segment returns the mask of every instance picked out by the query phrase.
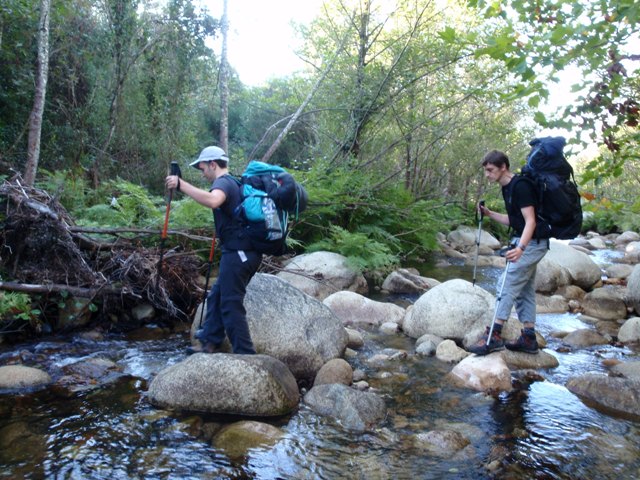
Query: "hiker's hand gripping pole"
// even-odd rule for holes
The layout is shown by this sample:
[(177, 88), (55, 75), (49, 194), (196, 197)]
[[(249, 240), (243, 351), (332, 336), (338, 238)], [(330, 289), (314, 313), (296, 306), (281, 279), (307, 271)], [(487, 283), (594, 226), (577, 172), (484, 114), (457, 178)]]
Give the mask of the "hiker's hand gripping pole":
[(207, 296), (208, 294), (208, 289), (210, 277), (213, 261), (215, 250), (215, 246), (216, 238), (215, 231), (212, 240), (209, 258), (204, 291), (202, 301), (202, 306), (200, 314), (200, 329), (203, 325), (203, 319)]
[[(160, 250), (160, 256), (157, 269), (156, 288), (158, 287), (162, 269), (163, 258), (164, 254), (164, 246), (165, 240), (167, 236), (170, 213), (171, 204), (173, 196), (173, 189), (169, 189), (164, 222), (163, 229), (161, 233)], [(173, 161), (172, 160), (170, 168), (170, 175), (178, 176), (178, 178), (181, 178), (181, 173), (180, 168), (177, 162)], [(179, 191), (179, 182), (177, 188)]]
[(474, 263), (473, 278), (472, 286), (475, 286), (476, 280), (476, 274), (478, 261), (479, 249), (481, 237), (482, 227), (482, 223), (484, 215), (484, 211), (483, 209), (485, 204), (485, 200), (480, 200), (478, 206), (476, 210), (476, 219), (478, 222), (478, 229), (476, 239), (476, 251)]

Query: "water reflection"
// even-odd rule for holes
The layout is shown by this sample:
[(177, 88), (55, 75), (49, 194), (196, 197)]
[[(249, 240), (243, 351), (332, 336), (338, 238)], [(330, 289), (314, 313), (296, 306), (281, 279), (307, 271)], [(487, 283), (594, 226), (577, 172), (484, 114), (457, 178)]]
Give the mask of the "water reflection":
[[(517, 392), (507, 395), (494, 405), (494, 413), (505, 430), (502, 442), (509, 452), (510, 461), (506, 470), (507, 477), (522, 478), (524, 468), (536, 472), (536, 478), (621, 478), (633, 478), (639, 467), (637, 460), (638, 445), (638, 428), (634, 424), (604, 416), (587, 407), (562, 386), (549, 382), (532, 383), (526, 392)], [(561, 445), (572, 448), (557, 448)]]

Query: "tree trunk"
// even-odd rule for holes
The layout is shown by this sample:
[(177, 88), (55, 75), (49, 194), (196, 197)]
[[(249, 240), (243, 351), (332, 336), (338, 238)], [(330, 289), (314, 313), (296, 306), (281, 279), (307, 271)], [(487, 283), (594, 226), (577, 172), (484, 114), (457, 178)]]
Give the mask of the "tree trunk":
[(228, 30), (228, 25), (227, 0), (223, 1), (223, 12), (221, 29), (222, 33), (222, 45), (220, 73), (221, 114), (219, 138), (220, 147), (228, 154), (228, 98), (229, 94), (228, 81), (228, 67), (227, 52)]
[(33, 186), (35, 179), (39, 160), (42, 124), (46, 93), (49, 64), (49, 28), (51, 0), (41, 0), (41, 7), (38, 38), (38, 51), (36, 73), (36, 83), (33, 108), (30, 115), (29, 124), (29, 130), (27, 152), (27, 159), (24, 172), (24, 181), (29, 186)]
[[(329, 61), (325, 69), (314, 85), (310, 92), (291, 118), (286, 126), (278, 136), (274, 142), (269, 148), (260, 161), (267, 163), (275, 151), (282, 142), (293, 126), (313, 97), (331, 70), (339, 54), (347, 40), (348, 36), (348, 31), (343, 38), (340, 44)], [(257, 147), (257, 145), (252, 152), (252, 156)]]
[(363, 7), (364, 11), (360, 14), (358, 35), (359, 39), (358, 54), (358, 60), (356, 70), (356, 81), (355, 92), (356, 98), (354, 107), (351, 112), (349, 135), (343, 149), (347, 153), (356, 158), (360, 155), (360, 138), (365, 124), (370, 114), (370, 107), (367, 101), (364, 85), (365, 81), (365, 72), (367, 65), (366, 60), (369, 48), (369, 29), (371, 2), (366, 0)]
[(100, 180), (100, 172), (103, 161), (107, 156), (109, 148), (118, 127), (118, 115), (125, 85), (129, 71), (136, 61), (151, 44), (148, 43), (136, 53), (132, 49), (132, 44), (136, 36), (136, 8), (137, 2), (133, 0), (111, 0), (105, 3), (105, 11), (109, 22), (109, 26), (113, 33), (112, 46), (112, 52), (114, 64), (114, 80), (115, 84), (111, 93), (108, 122), (109, 128), (105, 139), (95, 156), (89, 171), (89, 175), (94, 189), (99, 187)]

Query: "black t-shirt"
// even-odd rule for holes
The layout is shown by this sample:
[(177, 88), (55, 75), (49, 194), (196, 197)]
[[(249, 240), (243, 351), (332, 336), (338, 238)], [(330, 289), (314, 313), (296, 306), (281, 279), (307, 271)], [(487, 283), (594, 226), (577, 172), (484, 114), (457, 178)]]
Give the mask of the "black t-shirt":
[(215, 223), (216, 235), (220, 240), (223, 251), (228, 250), (250, 250), (251, 248), (249, 243), (238, 238), (239, 228), (238, 224), (234, 220), (234, 212), (241, 202), (241, 196), (240, 187), (238, 181), (229, 175), (224, 175), (214, 180), (212, 184), (210, 190), (218, 189), (224, 192), (226, 196), (225, 202), (219, 207), (213, 210), (214, 219)]
[(514, 175), (508, 185), (502, 187), (502, 193), (510, 223), (510, 226), (516, 236), (521, 236), (525, 226), (525, 220), (520, 209), (531, 206), (537, 207), (537, 196), (535, 188), (531, 182), (516, 175)]

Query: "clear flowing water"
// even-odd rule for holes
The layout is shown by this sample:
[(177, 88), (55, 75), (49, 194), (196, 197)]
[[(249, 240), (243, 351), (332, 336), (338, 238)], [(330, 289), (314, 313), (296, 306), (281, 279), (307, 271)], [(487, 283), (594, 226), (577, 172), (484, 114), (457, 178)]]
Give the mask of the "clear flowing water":
[[(572, 314), (539, 316), (539, 329), (549, 342), (547, 351), (559, 358), (559, 368), (538, 372), (545, 380), (527, 384), (511, 393), (491, 396), (449, 386), (444, 379), (451, 366), (434, 359), (412, 356), (414, 340), (401, 336), (388, 336), (365, 330), (366, 345), (350, 363), (366, 372), (372, 389), (385, 399), (389, 415), (374, 431), (358, 434), (346, 430), (331, 419), (314, 415), (303, 403), (288, 417), (262, 420), (283, 429), (285, 435), (275, 446), (256, 448), (237, 458), (212, 445), (203, 433), (209, 423), (231, 422), (238, 419), (173, 414), (150, 406), (145, 394), (150, 381), (158, 371), (183, 359), (188, 334), (154, 335), (152, 339), (114, 336), (95, 343), (75, 338), (21, 345), (0, 351), (0, 366), (20, 358), (28, 365), (44, 365), (58, 379), (65, 365), (86, 357), (106, 357), (116, 362), (124, 372), (118, 380), (96, 389), (74, 394), (51, 388), (30, 393), (0, 392), (0, 478), (105, 479), (242, 479), (246, 478), (267, 479), (472, 479), (497, 478), (520, 479), (640, 479), (640, 422), (605, 414), (585, 405), (563, 386), (569, 377), (586, 372), (604, 372), (603, 358), (633, 359), (638, 353), (626, 348), (604, 346), (564, 353), (559, 341), (548, 335), (550, 331), (590, 328)], [(443, 458), (420, 448), (415, 435), (441, 429), (461, 431), (472, 443), (458, 456)], [(480, 269), (479, 284), (492, 291), (499, 269)], [(370, 358), (379, 353), (392, 353), (402, 349), (409, 352), (408, 358), (374, 362)], [(456, 266), (439, 277), (445, 281), (453, 269), (456, 277), (471, 278), (471, 268)]]

